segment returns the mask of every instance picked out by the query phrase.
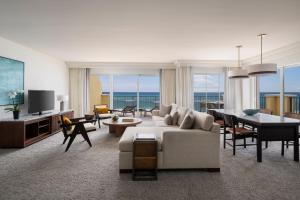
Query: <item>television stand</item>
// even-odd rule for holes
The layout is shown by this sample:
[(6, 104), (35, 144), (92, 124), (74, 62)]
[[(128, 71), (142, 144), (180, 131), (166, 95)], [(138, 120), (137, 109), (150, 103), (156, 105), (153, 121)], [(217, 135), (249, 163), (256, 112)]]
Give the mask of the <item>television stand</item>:
[(73, 119), (74, 113), (71, 109), (70, 111), (56, 112), (52, 112), (47, 114), (43, 113), (43, 115), (39, 115), (31, 116), (33, 115), (21, 116), (19, 120), (8, 119), (4, 119), (0, 120), (0, 148), (23, 148), (48, 137), (56, 133), (61, 131), (60, 124), (60, 115), (64, 115)]

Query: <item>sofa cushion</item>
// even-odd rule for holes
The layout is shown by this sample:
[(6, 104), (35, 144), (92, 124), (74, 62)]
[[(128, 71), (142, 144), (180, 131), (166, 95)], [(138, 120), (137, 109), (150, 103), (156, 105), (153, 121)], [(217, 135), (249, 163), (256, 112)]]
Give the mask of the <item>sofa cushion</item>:
[(155, 121), (164, 121), (164, 117), (156, 116), (152, 116), (152, 120)]
[(180, 125), (184, 119), (184, 118), (186, 114), (189, 109), (185, 107), (179, 107), (178, 110), (178, 116), (179, 114), (178, 118), (177, 125)]
[(187, 112), (184, 119), (180, 125), (180, 127), (178, 128), (183, 129), (191, 129), (193, 128), (194, 120), (195, 117), (192, 111), (188, 111), (190, 112)]
[(164, 123), (167, 125), (172, 125), (173, 121), (172, 122), (172, 118), (170, 114), (166, 114), (168, 115), (165, 115), (164, 119)]
[(208, 131), (212, 128), (214, 120), (214, 117), (206, 113), (195, 111), (193, 111), (195, 117), (194, 122), (193, 128), (196, 129), (202, 129)]
[(151, 133), (156, 135), (156, 138), (158, 142), (158, 151), (161, 151), (162, 149), (162, 135), (163, 131), (168, 130), (170, 130), (170, 128), (166, 127), (127, 127), (125, 131), (119, 141), (119, 150), (123, 152), (132, 152), (133, 150), (133, 141), (136, 134), (137, 133)]
[(178, 108), (177, 104), (172, 103), (171, 106), (170, 115), (173, 116), (176, 111), (177, 113)]
[(178, 111), (174, 112), (173, 115), (171, 113), (170, 115), (172, 118), (172, 125), (177, 125), (178, 120), (179, 116), (179, 115)]
[(161, 105), (159, 114), (162, 118), (163, 117), (168, 114), (170, 114), (170, 113), (172, 106), (170, 105)]

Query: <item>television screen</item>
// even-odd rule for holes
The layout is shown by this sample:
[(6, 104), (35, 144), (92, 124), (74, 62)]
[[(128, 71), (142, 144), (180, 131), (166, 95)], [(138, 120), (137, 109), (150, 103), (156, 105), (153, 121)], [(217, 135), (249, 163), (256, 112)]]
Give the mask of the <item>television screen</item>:
[(55, 105), (55, 92), (51, 90), (29, 90), (28, 93), (28, 113), (37, 113), (41, 114), (43, 111), (54, 110)]

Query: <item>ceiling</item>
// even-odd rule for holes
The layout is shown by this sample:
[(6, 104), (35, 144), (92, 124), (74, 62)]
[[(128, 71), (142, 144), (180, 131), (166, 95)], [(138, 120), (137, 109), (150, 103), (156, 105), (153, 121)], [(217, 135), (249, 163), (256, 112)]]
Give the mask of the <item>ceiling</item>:
[(209, 59), (218, 60), (235, 59), (237, 55), (235, 46), (239, 44), (245, 45), (241, 51), (241, 57), (245, 58), (257, 55), (259, 51), (259, 41), (257, 34), (263, 32), (268, 34), (264, 41), (264, 52), (296, 42), (300, 40), (300, 0), (184, 0), (54, 0), (28, 0), (24, 1), (14, 0), (0, 0), (0, 36), (42, 52), (56, 57), (66, 61), (99, 62), (171, 62), (184, 59), (197, 60)]

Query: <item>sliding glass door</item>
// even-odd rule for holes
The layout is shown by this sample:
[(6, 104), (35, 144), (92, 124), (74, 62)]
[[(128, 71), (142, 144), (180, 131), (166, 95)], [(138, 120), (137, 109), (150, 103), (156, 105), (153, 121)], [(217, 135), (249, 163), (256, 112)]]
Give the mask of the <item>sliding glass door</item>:
[(160, 102), (160, 81), (158, 75), (126, 75), (100, 75), (99, 78), (102, 87), (102, 91), (101, 100), (107, 104), (114, 109), (122, 109), (128, 106), (136, 106), (136, 110), (152, 109), (159, 106)]
[(224, 103), (223, 99), (224, 93), (224, 75), (222, 74), (195, 74), (193, 78), (194, 90), (194, 109), (202, 112), (206, 112), (208, 110), (206, 109), (211, 109), (224, 108)]

